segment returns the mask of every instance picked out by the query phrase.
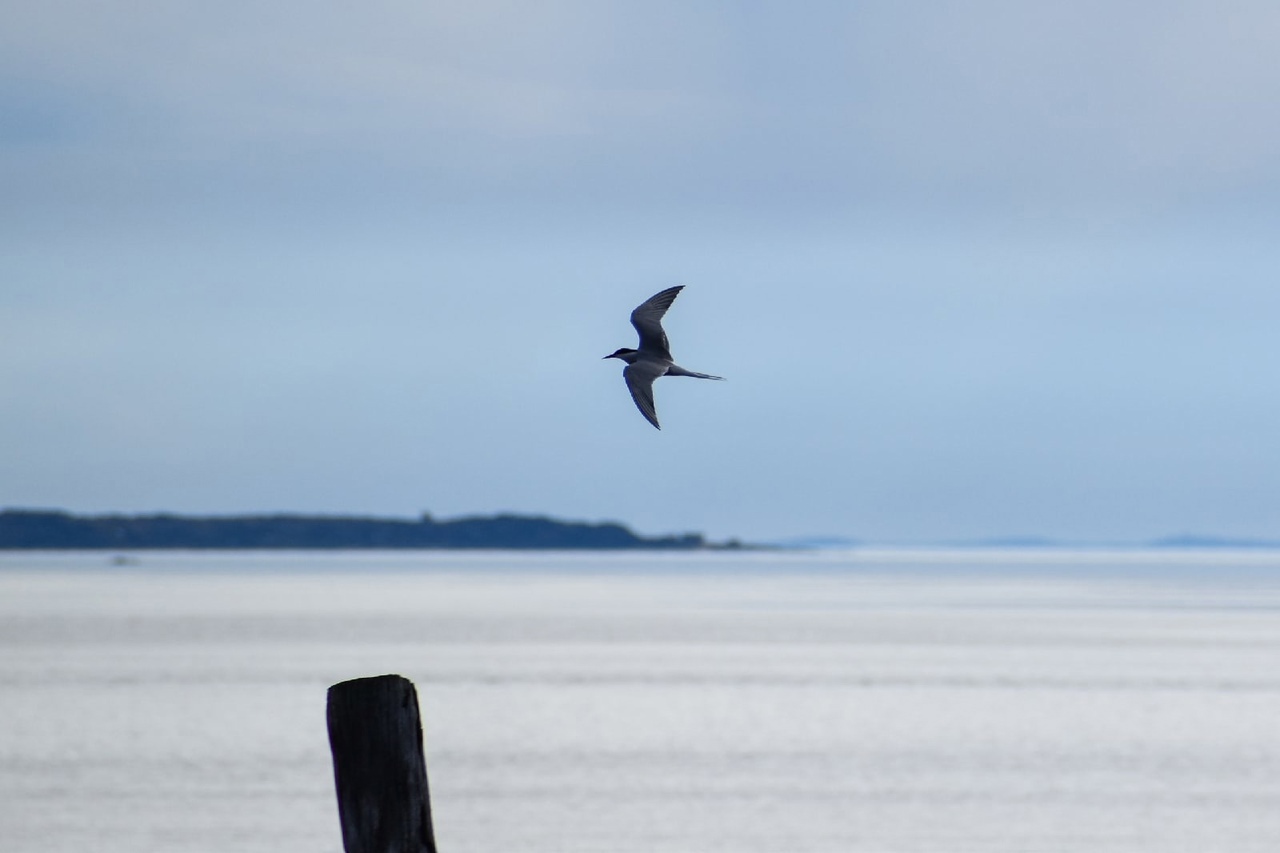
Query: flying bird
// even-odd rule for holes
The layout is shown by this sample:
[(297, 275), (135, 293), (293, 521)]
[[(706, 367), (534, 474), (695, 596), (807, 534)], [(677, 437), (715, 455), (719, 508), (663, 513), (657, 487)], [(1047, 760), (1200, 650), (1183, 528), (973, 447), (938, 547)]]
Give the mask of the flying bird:
[(634, 402), (641, 413), (655, 428), (661, 429), (656, 413), (653, 394), (653, 382), (661, 376), (683, 376), (721, 381), (723, 377), (690, 371), (675, 364), (670, 353), (668, 339), (661, 325), (662, 318), (682, 289), (683, 285), (669, 288), (656, 294), (633, 310), (630, 319), (639, 336), (639, 349), (621, 348), (603, 358), (618, 358), (627, 363), (623, 375)]

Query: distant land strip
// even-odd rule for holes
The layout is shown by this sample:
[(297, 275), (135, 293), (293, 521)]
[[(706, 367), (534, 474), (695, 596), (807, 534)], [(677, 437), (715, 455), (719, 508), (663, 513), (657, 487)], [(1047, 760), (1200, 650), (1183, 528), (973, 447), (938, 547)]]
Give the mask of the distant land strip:
[(720, 547), (706, 542), (701, 534), (693, 533), (656, 537), (642, 537), (621, 524), (562, 521), (540, 516), (503, 515), (436, 521), (427, 513), (416, 519), (282, 514), (202, 517), (167, 514), (137, 515), (76, 515), (60, 510), (6, 509), (0, 512), (0, 549), (520, 549), (658, 549), (687, 550)]

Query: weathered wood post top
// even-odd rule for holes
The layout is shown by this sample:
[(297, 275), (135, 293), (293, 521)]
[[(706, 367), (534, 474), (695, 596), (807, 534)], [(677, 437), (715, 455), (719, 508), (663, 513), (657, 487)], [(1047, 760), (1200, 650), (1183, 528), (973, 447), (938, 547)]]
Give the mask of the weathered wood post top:
[(341, 682), (328, 689), (327, 716), (344, 850), (348, 853), (436, 853), (432, 823), (419, 708), (414, 684), (400, 675), (384, 675)]

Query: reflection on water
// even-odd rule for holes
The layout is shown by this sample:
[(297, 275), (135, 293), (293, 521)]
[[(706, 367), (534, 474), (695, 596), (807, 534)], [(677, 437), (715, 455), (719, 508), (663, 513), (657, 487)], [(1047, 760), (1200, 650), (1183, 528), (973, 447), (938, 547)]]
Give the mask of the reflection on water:
[(345, 678), (397, 671), (417, 682), (423, 709), (438, 840), (447, 851), (1134, 851), (1274, 850), (1280, 841), (1280, 554), (1265, 552), (858, 552), (836, 554), (189, 553), (0, 553), (0, 827), (6, 852), (340, 851), (324, 720), (325, 690)]

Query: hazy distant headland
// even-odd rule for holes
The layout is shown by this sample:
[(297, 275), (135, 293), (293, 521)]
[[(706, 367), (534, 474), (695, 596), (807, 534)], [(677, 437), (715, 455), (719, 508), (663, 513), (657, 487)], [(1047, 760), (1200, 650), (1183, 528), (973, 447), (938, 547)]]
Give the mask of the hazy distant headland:
[(143, 515), (78, 515), (56, 510), (8, 509), (0, 511), (0, 549), (393, 549), (398, 548), (485, 549), (695, 549), (717, 547), (695, 533), (656, 537), (642, 537), (621, 524), (562, 521), (544, 517), (505, 515), (436, 521), (427, 513), (416, 519), (294, 515), (290, 514), (200, 517), (165, 514)]

